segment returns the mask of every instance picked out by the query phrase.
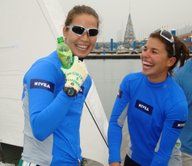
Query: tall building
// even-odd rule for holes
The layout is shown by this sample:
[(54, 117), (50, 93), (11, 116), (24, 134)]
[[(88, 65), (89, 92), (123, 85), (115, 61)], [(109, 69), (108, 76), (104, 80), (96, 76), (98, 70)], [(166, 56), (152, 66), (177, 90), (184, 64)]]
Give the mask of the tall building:
[(128, 19), (125, 33), (124, 38), (124, 47), (129, 48), (130, 48), (133, 42), (134, 40), (135, 42), (135, 35), (132, 22), (131, 16), (130, 12), (129, 15)]

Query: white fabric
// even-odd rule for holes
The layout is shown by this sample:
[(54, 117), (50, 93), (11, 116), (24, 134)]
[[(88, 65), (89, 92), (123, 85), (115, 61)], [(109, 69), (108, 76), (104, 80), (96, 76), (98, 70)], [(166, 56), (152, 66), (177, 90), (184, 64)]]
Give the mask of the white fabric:
[(37, 164), (25, 161), (23, 161), (22, 166), (36, 166)]

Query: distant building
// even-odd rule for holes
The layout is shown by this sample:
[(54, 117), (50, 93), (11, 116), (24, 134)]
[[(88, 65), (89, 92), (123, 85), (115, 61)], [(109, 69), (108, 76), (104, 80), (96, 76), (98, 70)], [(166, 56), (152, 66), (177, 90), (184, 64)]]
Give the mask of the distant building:
[(186, 26), (184, 28), (176, 30), (176, 33), (179, 38), (185, 43), (188, 48), (191, 54), (192, 52), (192, 26), (190, 25)]
[(132, 14), (129, 14), (127, 24), (125, 33), (124, 38), (124, 47), (129, 48), (130, 48), (132, 44), (135, 40), (135, 35), (132, 22), (131, 15)]
[(192, 53), (192, 33), (186, 33), (188, 34), (179, 35), (178, 37), (184, 42), (188, 49), (189, 49), (190, 53)]

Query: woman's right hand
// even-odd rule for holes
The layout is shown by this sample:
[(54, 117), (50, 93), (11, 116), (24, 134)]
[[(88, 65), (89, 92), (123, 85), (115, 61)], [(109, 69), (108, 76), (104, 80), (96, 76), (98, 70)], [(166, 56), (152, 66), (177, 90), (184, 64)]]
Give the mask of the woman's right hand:
[(71, 87), (75, 89), (78, 94), (79, 89), (80, 91), (81, 86), (85, 80), (88, 74), (88, 72), (85, 64), (83, 63), (85, 62), (80, 61), (76, 55), (74, 58), (74, 62), (70, 69), (65, 69), (62, 67), (61, 69), (65, 75), (66, 76), (66, 80), (65, 87)]

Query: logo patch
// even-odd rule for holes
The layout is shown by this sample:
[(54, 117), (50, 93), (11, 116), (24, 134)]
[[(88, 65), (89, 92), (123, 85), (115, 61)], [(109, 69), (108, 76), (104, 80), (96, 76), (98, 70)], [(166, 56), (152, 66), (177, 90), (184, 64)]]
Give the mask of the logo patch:
[(177, 121), (174, 121), (172, 128), (181, 129), (185, 126), (185, 121), (181, 121), (175, 120)]
[(54, 92), (54, 86), (56, 86), (52, 83), (48, 81), (39, 79), (32, 79), (30, 83), (30, 87), (31, 89), (35, 88), (44, 89), (49, 91)]
[(151, 115), (153, 110), (153, 107), (139, 100), (136, 100), (136, 102), (135, 107), (144, 112)]
[(119, 98), (123, 97), (122, 96), (122, 93), (124, 93), (119, 89), (117, 96)]

